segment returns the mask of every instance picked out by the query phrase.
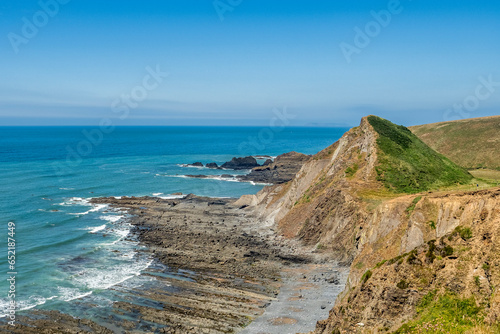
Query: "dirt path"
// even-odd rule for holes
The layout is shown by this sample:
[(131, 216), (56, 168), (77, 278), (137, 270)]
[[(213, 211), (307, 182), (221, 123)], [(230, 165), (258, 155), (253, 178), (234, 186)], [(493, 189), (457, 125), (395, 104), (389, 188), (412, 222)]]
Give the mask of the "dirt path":
[(281, 334), (304, 333), (314, 330), (317, 320), (327, 319), (329, 310), (333, 307), (332, 303), (344, 288), (349, 268), (339, 266), (335, 263), (328, 263), (324, 264), (308, 264), (285, 268), (282, 273), (283, 282), (278, 297), (265, 309), (265, 313), (259, 317), (239, 334)]

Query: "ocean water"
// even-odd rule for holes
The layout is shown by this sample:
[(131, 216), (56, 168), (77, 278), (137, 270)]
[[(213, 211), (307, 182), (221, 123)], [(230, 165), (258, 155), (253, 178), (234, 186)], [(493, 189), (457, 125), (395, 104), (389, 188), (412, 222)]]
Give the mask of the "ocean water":
[(126, 213), (103, 205), (91, 205), (88, 200), (93, 197), (112, 196), (144, 196), (173, 197), (175, 193), (193, 194), (214, 197), (237, 197), (258, 192), (265, 185), (242, 182), (230, 182), (224, 179), (196, 179), (183, 177), (189, 174), (242, 174), (248, 171), (213, 170), (182, 166), (197, 161), (223, 163), (235, 156), (258, 155), (276, 156), (292, 150), (308, 154), (315, 153), (336, 141), (348, 129), (342, 128), (288, 128), (280, 130), (252, 127), (119, 127), (107, 134), (94, 127), (0, 127), (0, 241), (0, 274), (6, 278), (0, 281), (0, 316), (8, 313), (9, 265), (7, 261), (9, 222), (15, 223), (15, 245), (16, 299), (18, 311), (33, 308), (56, 309), (79, 315), (74, 303), (82, 298), (92, 296), (93, 305), (112, 303), (116, 295), (109, 292), (119, 290), (124, 284), (139, 285), (143, 284), (138, 275), (153, 264), (153, 259), (140, 250), (142, 246), (131, 235)]

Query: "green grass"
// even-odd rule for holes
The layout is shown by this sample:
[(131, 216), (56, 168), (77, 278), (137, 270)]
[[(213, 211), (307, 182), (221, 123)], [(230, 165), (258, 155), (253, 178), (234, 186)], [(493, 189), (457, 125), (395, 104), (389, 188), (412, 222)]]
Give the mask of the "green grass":
[(384, 119), (374, 116), (369, 116), (368, 121), (379, 135), (377, 142), (379, 149), (379, 163), (376, 169), (378, 180), (384, 183), (387, 188), (398, 193), (415, 193), (432, 189), (460, 184), (468, 184), (473, 178), (467, 170), (457, 165), (442, 155), (434, 151), (411, 132), (408, 128), (394, 124)]
[(422, 198), (422, 196), (417, 196), (416, 199), (415, 197), (409, 207), (405, 210), (407, 214), (408, 217), (410, 217), (412, 212), (413, 212), (417, 204)]
[(373, 272), (369, 270), (365, 272), (361, 278), (362, 285), (364, 285), (371, 277), (373, 273), (371, 273)]
[(494, 170), (500, 170), (500, 145), (498, 144), (500, 139), (500, 116), (489, 117), (430, 124), (412, 127), (409, 129), (434, 149), (459, 165), (466, 168), (472, 169), (485, 167)]
[(431, 291), (423, 298), (417, 306), (417, 313), (418, 315), (416, 319), (404, 325), (395, 332), (399, 334), (406, 333), (462, 333), (483, 323), (482, 309), (476, 305), (475, 299), (471, 298), (463, 299), (456, 295), (450, 293), (437, 297), (435, 291)]
[(462, 239), (466, 241), (472, 238), (473, 236), (472, 230), (471, 229), (467, 227), (457, 226), (450, 236), (453, 237), (457, 235), (458, 234)]
[(432, 221), (429, 221), (428, 223), (431, 228), (435, 230), (436, 229), (436, 225), (434, 221), (430, 220)]
[(358, 170), (359, 169), (359, 165), (356, 163), (355, 162), (352, 166), (348, 167), (345, 171), (345, 173), (347, 177), (353, 177)]

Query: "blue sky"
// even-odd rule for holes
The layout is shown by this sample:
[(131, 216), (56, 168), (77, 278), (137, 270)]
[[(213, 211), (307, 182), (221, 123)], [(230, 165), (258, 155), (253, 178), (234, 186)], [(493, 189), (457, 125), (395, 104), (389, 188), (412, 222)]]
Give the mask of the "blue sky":
[[(177, 0), (114, 1), (80, 0), (55, 0), (3, 0), (0, 5), (0, 125), (92, 125), (104, 118), (115, 119), (115, 125), (266, 125), (273, 116), (273, 110), (286, 108), (293, 116), (292, 125), (355, 125), (363, 115), (376, 114), (401, 124), (409, 125), (499, 114), (500, 98), (500, 75), (500, 3), (493, 1), (433, 0), (349, 1)], [(156, 86), (148, 77), (148, 68), (169, 72)], [(136, 99), (129, 103), (126, 118), (117, 111), (134, 92)], [(346, 45), (357, 51), (345, 57)], [(154, 87), (144, 88), (144, 79)], [(466, 103), (467, 109), (453, 107)], [(355, 36), (360, 29), (364, 37)]]

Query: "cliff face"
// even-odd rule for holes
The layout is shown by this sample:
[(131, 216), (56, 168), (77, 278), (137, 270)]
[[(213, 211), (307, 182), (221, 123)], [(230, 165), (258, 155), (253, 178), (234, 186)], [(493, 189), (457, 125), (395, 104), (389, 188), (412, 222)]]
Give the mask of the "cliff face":
[[(356, 332), (391, 332), (397, 330), (405, 323), (414, 319), (415, 325), (408, 329), (415, 329), (419, 322), (440, 325), (440, 320), (424, 317), (445, 297), (458, 303), (469, 299), (472, 305), (481, 308), (476, 320), (468, 313), (460, 316), (470, 317), (463, 326), (464, 330), (475, 326), (474, 321), (495, 324), (500, 322), (500, 296), (498, 289), (500, 282), (500, 188), (475, 192), (450, 194), (426, 194), (414, 205), (418, 197), (404, 197), (388, 201), (375, 210), (368, 218), (368, 226), (360, 236), (360, 250), (352, 264), (349, 281), (343, 296), (338, 300), (328, 319), (319, 323), (315, 333)], [(428, 305), (423, 305), (423, 300), (432, 297)]]
[[(339, 259), (346, 261), (352, 261), (356, 253), (356, 243), (355, 238), (358, 233), (353, 227), (361, 221), (365, 221), (367, 217), (366, 213), (361, 208), (363, 204), (356, 194), (355, 186), (359, 183), (370, 185), (375, 178), (374, 171), (374, 165), (378, 159), (375, 144), (375, 133), (368, 123), (364, 118), (360, 126), (349, 131), (337, 142), (309, 159), (302, 167), (293, 180), (286, 184), (267, 188), (258, 194), (255, 201), (263, 212), (263, 216), (277, 224), (281, 231), (286, 237), (293, 238), (297, 237), (303, 240), (306, 244), (315, 245), (320, 248), (325, 247), (336, 254)], [(350, 177), (346, 176), (345, 170), (357, 175)]]
[[(499, 241), (499, 190), (478, 192), (424, 192), (412, 195), (395, 193), (397, 189), (414, 190), (466, 182), (471, 178), (467, 172), (431, 150), (404, 128), (377, 118), (388, 131), (375, 130), (368, 117), (362, 119), (360, 126), (350, 130), (336, 143), (312, 157), (303, 166), (292, 181), (285, 184), (266, 188), (256, 196), (248, 196), (241, 201), (255, 206), (270, 224), (276, 224), (283, 235), (290, 238), (298, 238), (318, 251), (330, 254), (340, 261), (352, 263), (351, 270), (347, 286), (327, 320), (319, 323), (315, 333), (331, 333), (359, 331), (368, 333), (398, 329), (404, 323), (421, 315), (420, 303), (425, 296), (434, 291), (435, 303), (448, 294), (462, 294), (480, 304), (488, 322), (498, 321), (499, 297), (497, 293), (499, 269), (497, 245)], [(389, 151), (381, 149), (381, 139), (384, 135), (388, 139), (395, 138), (394, 142), (385, 143)], [(398, 155), (388, 156), (391, 150), (401, 150), (402, 161), (395, 160)], [(461, 228), (471, 233), (471, 238), (460, 238)], [(408, 182), (396, 173), (408, 169)], [(482, 288), (474, 290), (478, 279)]]

